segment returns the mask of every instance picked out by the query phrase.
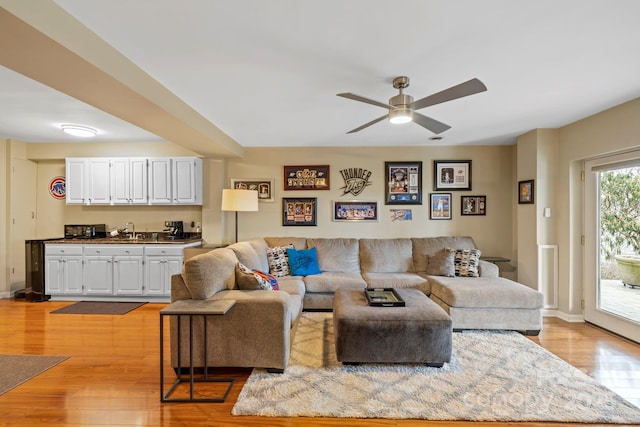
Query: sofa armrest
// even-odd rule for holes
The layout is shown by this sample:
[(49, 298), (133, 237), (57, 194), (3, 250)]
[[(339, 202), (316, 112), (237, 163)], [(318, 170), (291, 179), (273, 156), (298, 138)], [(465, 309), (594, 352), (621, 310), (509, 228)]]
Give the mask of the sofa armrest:
[(192, 299), (191, 294), (188, 289), (181, 274), (171, 275), (171, 303), (179, 300)]
[(479, 260), (479, 277), (499, 277), (499, 270), (498, 266), (490, 262), (483, 260)]

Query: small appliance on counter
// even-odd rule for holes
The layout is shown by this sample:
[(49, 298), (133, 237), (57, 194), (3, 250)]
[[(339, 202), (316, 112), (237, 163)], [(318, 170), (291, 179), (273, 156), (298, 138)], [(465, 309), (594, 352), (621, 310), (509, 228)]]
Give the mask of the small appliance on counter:
[(164, 239), (171, 240), (178, 240), (186, 238), (184, 231), (184, 226), (183, 221), (165, 221), (165, 227), (164, 231), (169, 233)]
[(80, 225), (74, 224), (70, 225), (68, 224), (64, 226), (64, 239), (88, 239), (107, 238), (107, 229), (106, 224), (88, 224)]

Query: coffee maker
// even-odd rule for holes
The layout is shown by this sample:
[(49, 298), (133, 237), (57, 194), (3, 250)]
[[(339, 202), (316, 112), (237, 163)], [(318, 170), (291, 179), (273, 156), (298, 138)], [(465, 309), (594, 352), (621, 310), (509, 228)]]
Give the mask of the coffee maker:
[(165, 221), (165, 227), (164, 231), (168, 233), (167, 239), (172, 240), (182, 239), (185, 238), (183, 221)]

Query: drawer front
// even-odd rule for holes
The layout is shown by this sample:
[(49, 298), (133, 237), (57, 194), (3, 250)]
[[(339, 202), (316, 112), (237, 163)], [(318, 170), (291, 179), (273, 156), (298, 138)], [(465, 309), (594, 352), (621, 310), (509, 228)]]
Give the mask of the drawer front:
[(155, 246), (149, 246), (145, 248), (145, 255), (150, 256), (183, 256), (184, 250), (182, 247), (168, 246), (159, 246), (153, 245)]
[(85, 245), (84, 256), (134, 256), (132, 255), (142, 256), (144, 251), (142, 246), (124, 245)]
[(45, 255), (83, 255), (83, 245), (65, 245), (45, 244)]

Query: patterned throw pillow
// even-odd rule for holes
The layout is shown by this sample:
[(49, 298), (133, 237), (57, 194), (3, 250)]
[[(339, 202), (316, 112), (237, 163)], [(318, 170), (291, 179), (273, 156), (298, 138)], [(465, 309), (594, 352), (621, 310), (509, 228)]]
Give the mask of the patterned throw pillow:
[(468, 277), (479, 277), (478, 268), (481, 251), (477, 249), (456, 249), (454, 257), (455, 276)]
[(281, 277), (290, 275), (289, 259), (286, 251), (288, 247), (289, 248), (294, 248), (293, 244), (288, 244), (290, 245), (284, 246), (267, 247), (267, 255), (269, 267), (269, 273), (276, 277)]
[(454, 261), (455, 251), (450, 248), (444, 248), (432, 256), (427, 256), (427, 265), (426, 274), (436, 276), (455, 277), (455, 265)]
[(240, 290), (256, 290), (260, 289), (265, 290), (279, 290), (277, 279), (271, 275), (256, 270), (252, 270), (245, 266), (241, 263), (237, 263), (235, 272), (237, 285)]
[(292, 274), (298, 276), (307, 276), (321, 273), (317, 260), (316, 247), (304, 250), (297, 250), (289, 247), (287, 250)]

